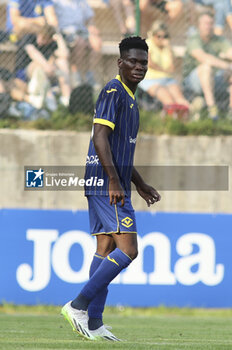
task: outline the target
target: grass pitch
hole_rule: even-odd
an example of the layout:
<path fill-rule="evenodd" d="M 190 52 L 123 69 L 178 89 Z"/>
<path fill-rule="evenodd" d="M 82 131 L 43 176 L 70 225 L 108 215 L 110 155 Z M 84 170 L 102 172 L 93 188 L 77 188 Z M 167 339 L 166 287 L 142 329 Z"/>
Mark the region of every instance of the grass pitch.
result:
<path fill-rule="evenodd" d="M 205 350 L 217 350 L 232 349 L 232 310 L 177 309 L 160 308 L 154 309 L 106 308 L 105 317 L 105 323 L 111 325 L 116 336 L 124 340 L 122 343 L 114 343 L 106 341 L 94 342 L 83 339 L 73 332 L 69 324 L 59 314 L 61 308 L 40 306 L 34 307 L 4 305 L 0 307 L 0 350 L 39 349 L 40 350 L 49 349 L 56 350 L 60 349 L 65 350 L 71 349 L 94 350 L 107 350 L 111 349 L 136 350 L 148 349 L 157 350 L 180 350 L 184 349 Z"/>

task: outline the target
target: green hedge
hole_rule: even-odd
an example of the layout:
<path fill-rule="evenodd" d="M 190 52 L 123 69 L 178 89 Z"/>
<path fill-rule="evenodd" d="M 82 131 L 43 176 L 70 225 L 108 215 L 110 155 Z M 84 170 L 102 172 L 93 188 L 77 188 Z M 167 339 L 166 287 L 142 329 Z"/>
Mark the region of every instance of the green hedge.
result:
<path fill-rule="evenodd" d="M 219 135 L 232 135 L 232 121 L 227 120 L 222 115 L 221 119 L 215 122 L 202 116 L 200 120 L 196 121 L 191 120 L 187 121 L 176 120 L 169 117 L 162 117 L 162 114 L 158 112 L 155 113 L 141 110 L 140 113 L 140 132 L 159 135 L 163 134 L 176 135 L 206 135 L 210 136 Z M 0 118 L 0 128 L 7 128 L 14 129 L 18 128 L 29 129 L 52 130 L 62 130 L 85 131 L 91 131 L 93 115 L 76 114 L 74 115 L 70 114 L 66 108 L 60 106 L 58 110 L 52 114 L 50 119 L 47 120 L 43 119 L 39 119 L 35 121 L 26 121 L 16 118 L 10 117 Z"/>

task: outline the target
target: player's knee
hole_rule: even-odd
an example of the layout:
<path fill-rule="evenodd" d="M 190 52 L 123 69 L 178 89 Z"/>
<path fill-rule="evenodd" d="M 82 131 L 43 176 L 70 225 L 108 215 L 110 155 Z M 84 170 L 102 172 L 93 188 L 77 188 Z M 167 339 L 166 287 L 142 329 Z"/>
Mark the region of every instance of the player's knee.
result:
<path fill-rule="evenodd" d="M 97 239 L 97 254 L 101 255 L 101 256 L 105 257 L 111 253 L 116 247 L 115 242 L 107 236 L 98 236 Z"/>
<path fill-rule="evenodd" d="M 115 247 L 105 247 L 97 249 L 96 253 L 104 257 L 105 257 L 111 253 L 115 248 Z"/>
<path fill-rule="evenodd" d="M 131 257 L 132 260 L 136 259 L 136 258 L 138 255 L 138 250 L 137 249 L 135 250 L 134 251 Z"/>
<path fill-rule="evenodd" d="M 127 254 L 133 261 L 138 255 L 138 249 L 136 248 L 131 247 L 131 248 L 126 251 L 125 254 Z"/>

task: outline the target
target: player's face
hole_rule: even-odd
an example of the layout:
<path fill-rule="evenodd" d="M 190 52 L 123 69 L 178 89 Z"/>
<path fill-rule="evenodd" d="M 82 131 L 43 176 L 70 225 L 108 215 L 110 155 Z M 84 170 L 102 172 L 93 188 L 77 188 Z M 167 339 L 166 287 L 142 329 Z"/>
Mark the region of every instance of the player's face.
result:
<path fill-rule="evenodd" d="M 146 51 L 139 49 L 131 49 L 123 53 L 123 57 L 122 57 L 118 60 L 119 72 L 124 83 L 133 90 L 137 85 L 139 82 L 143 80 L 147 71 L 148 65 L 148 55 Z"/>

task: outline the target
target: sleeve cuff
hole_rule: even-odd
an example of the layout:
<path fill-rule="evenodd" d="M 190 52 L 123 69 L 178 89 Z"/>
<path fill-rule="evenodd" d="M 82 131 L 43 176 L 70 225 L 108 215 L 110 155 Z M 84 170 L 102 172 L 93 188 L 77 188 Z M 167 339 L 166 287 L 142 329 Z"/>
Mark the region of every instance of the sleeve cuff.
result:
<path fill-rule="evenodd" d="M 109 127 L 113 130 L 114 130 L 115 126 L 116 125 L 112 122 L 105 119 L 99 118 L 94 118 L 93 123 L 96 124 L 100 124 L 105 125 Z"/>

